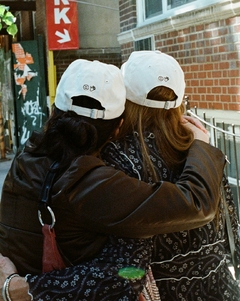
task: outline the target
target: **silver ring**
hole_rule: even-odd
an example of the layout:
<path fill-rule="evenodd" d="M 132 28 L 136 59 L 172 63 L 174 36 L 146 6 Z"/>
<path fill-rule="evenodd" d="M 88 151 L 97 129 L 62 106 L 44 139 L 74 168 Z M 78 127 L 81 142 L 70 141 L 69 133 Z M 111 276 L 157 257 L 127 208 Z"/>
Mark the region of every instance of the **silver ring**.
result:
<path fill-rule="evenodd" d="M 54 226 L 56 221 L 54 213 L 50 207 L 48 205 L 47 208 L 50 214 L 52 219 L 52 223 L 50 227 L 52 229 Z M 41 211 L 39 210 L 38 210 L 38 216 L 39 222 L 40 222 L 43 227 L 44 225 L 41 215 Z"/>

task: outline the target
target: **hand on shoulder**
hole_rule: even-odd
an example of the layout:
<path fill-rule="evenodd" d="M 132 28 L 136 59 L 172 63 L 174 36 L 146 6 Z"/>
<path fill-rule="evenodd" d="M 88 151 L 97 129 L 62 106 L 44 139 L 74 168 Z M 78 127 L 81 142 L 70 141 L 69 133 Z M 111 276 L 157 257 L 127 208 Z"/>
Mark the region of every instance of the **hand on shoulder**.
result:
<path fill-rule="evenodd" d="M 182 119 L 183 124 L 190 129 L 191 129 L 194 135 L 194 139 L 197 139 L 203 141 L 207 143 L 209 143 L 209 136 L 208 132 L 204 127 L 201 122 L 197 119 L 189 116 L 184 116 Z"/>

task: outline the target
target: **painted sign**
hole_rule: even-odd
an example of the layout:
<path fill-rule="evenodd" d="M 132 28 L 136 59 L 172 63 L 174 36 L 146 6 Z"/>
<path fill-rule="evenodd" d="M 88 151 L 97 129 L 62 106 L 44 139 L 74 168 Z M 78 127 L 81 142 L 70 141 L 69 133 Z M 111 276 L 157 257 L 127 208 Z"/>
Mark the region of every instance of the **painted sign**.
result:
<path fill-rule="evenodd" d="M 48 44 L 48 50 L 55 50 L 78 49 L 79 47 L 78 20 L 77 2 L 70 0 L 46 0 L 46 10 L 47 22 Z"/>
<path fill-rule="evenodd" d="M 40 58 L 38 41 L 24 41 L 12 44 L 14 79 L 14 83 L 16 98 L 15 97 L 17 124 L 17 137 L 19 150 L 23 148 L 28 138 L 34 130 L 40 131 L 47 118 L 48 112 L 46 98 L 42 93 L 44 89 L 43 82 L 45 81 L 41 75 L 42 60 L 40 66 Z"/>

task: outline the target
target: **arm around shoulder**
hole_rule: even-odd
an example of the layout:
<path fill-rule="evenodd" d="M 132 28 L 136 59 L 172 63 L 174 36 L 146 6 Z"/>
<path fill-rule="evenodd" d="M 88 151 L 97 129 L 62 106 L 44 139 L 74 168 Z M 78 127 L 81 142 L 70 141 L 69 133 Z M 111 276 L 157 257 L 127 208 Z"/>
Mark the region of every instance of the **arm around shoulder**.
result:
<path fill-rule="evenodd" d="M 194 140 L 191 146 L 181 175 L 179 179 L 176 183 L 162 182 L 153 195 L 138 207 L 131 216 L 132 221 L 134 216 L 137 221 L 141 220 L 138 225 L 142 233 L 149 230 L 153 225 L 155 229 L 155 234 L 167 233 L 191 229 L 203 226 L 214 218 L 218 208 L 220 197 L 220 184 L 223 176 L 223 172 L 226 160 L 222 151 L 200 140 Z M 123 234 L 123 228 L 127 223 L 127 219 L 125 219 L 121 229 Z M 149 223 L 145 223 L 145 215 Z M 155 208 L 154 212 L 151 208 Z M 133 226 L 131 230 L 133 232 Z"/>

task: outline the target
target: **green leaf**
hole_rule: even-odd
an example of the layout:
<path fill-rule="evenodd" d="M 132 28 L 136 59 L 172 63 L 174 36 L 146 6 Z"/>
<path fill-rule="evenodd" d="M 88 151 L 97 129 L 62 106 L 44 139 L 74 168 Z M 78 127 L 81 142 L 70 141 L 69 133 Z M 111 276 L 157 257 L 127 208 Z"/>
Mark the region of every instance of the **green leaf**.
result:
<path fill-rule="evenodd" d="M 14 16 L 11 12 L 7 12 L 3 17 L 2 19 L 5 23 L 7 25 L 11 25 L 15 22 L 16 18 Z"/>
<path fill-rule="evenodd" d="M 16 25 L 17 24 L 13 24 L 7 27 L 7 32 L 14 37 L 18 31 L 18 29 Z"/>
<path fill-rule="evenodd" d="M 5 13 L 5 11 L 8 11 L 9 9 L 9 7 L 4 5 L 0 5 L 0 17 L 3 17 Z"/>
<path fill-rule="evenodd" d="M 9 6 L 1 5 L 0 3 L 0 30 L 4 27 L 8 26 L 7 27 L 6 29 L 9 35 L 15 36 L 15 35 L 18 31 L 16 24 L 14 24 L 16 20 L 16 19 L 13 14 L 9 11 Z"/>

